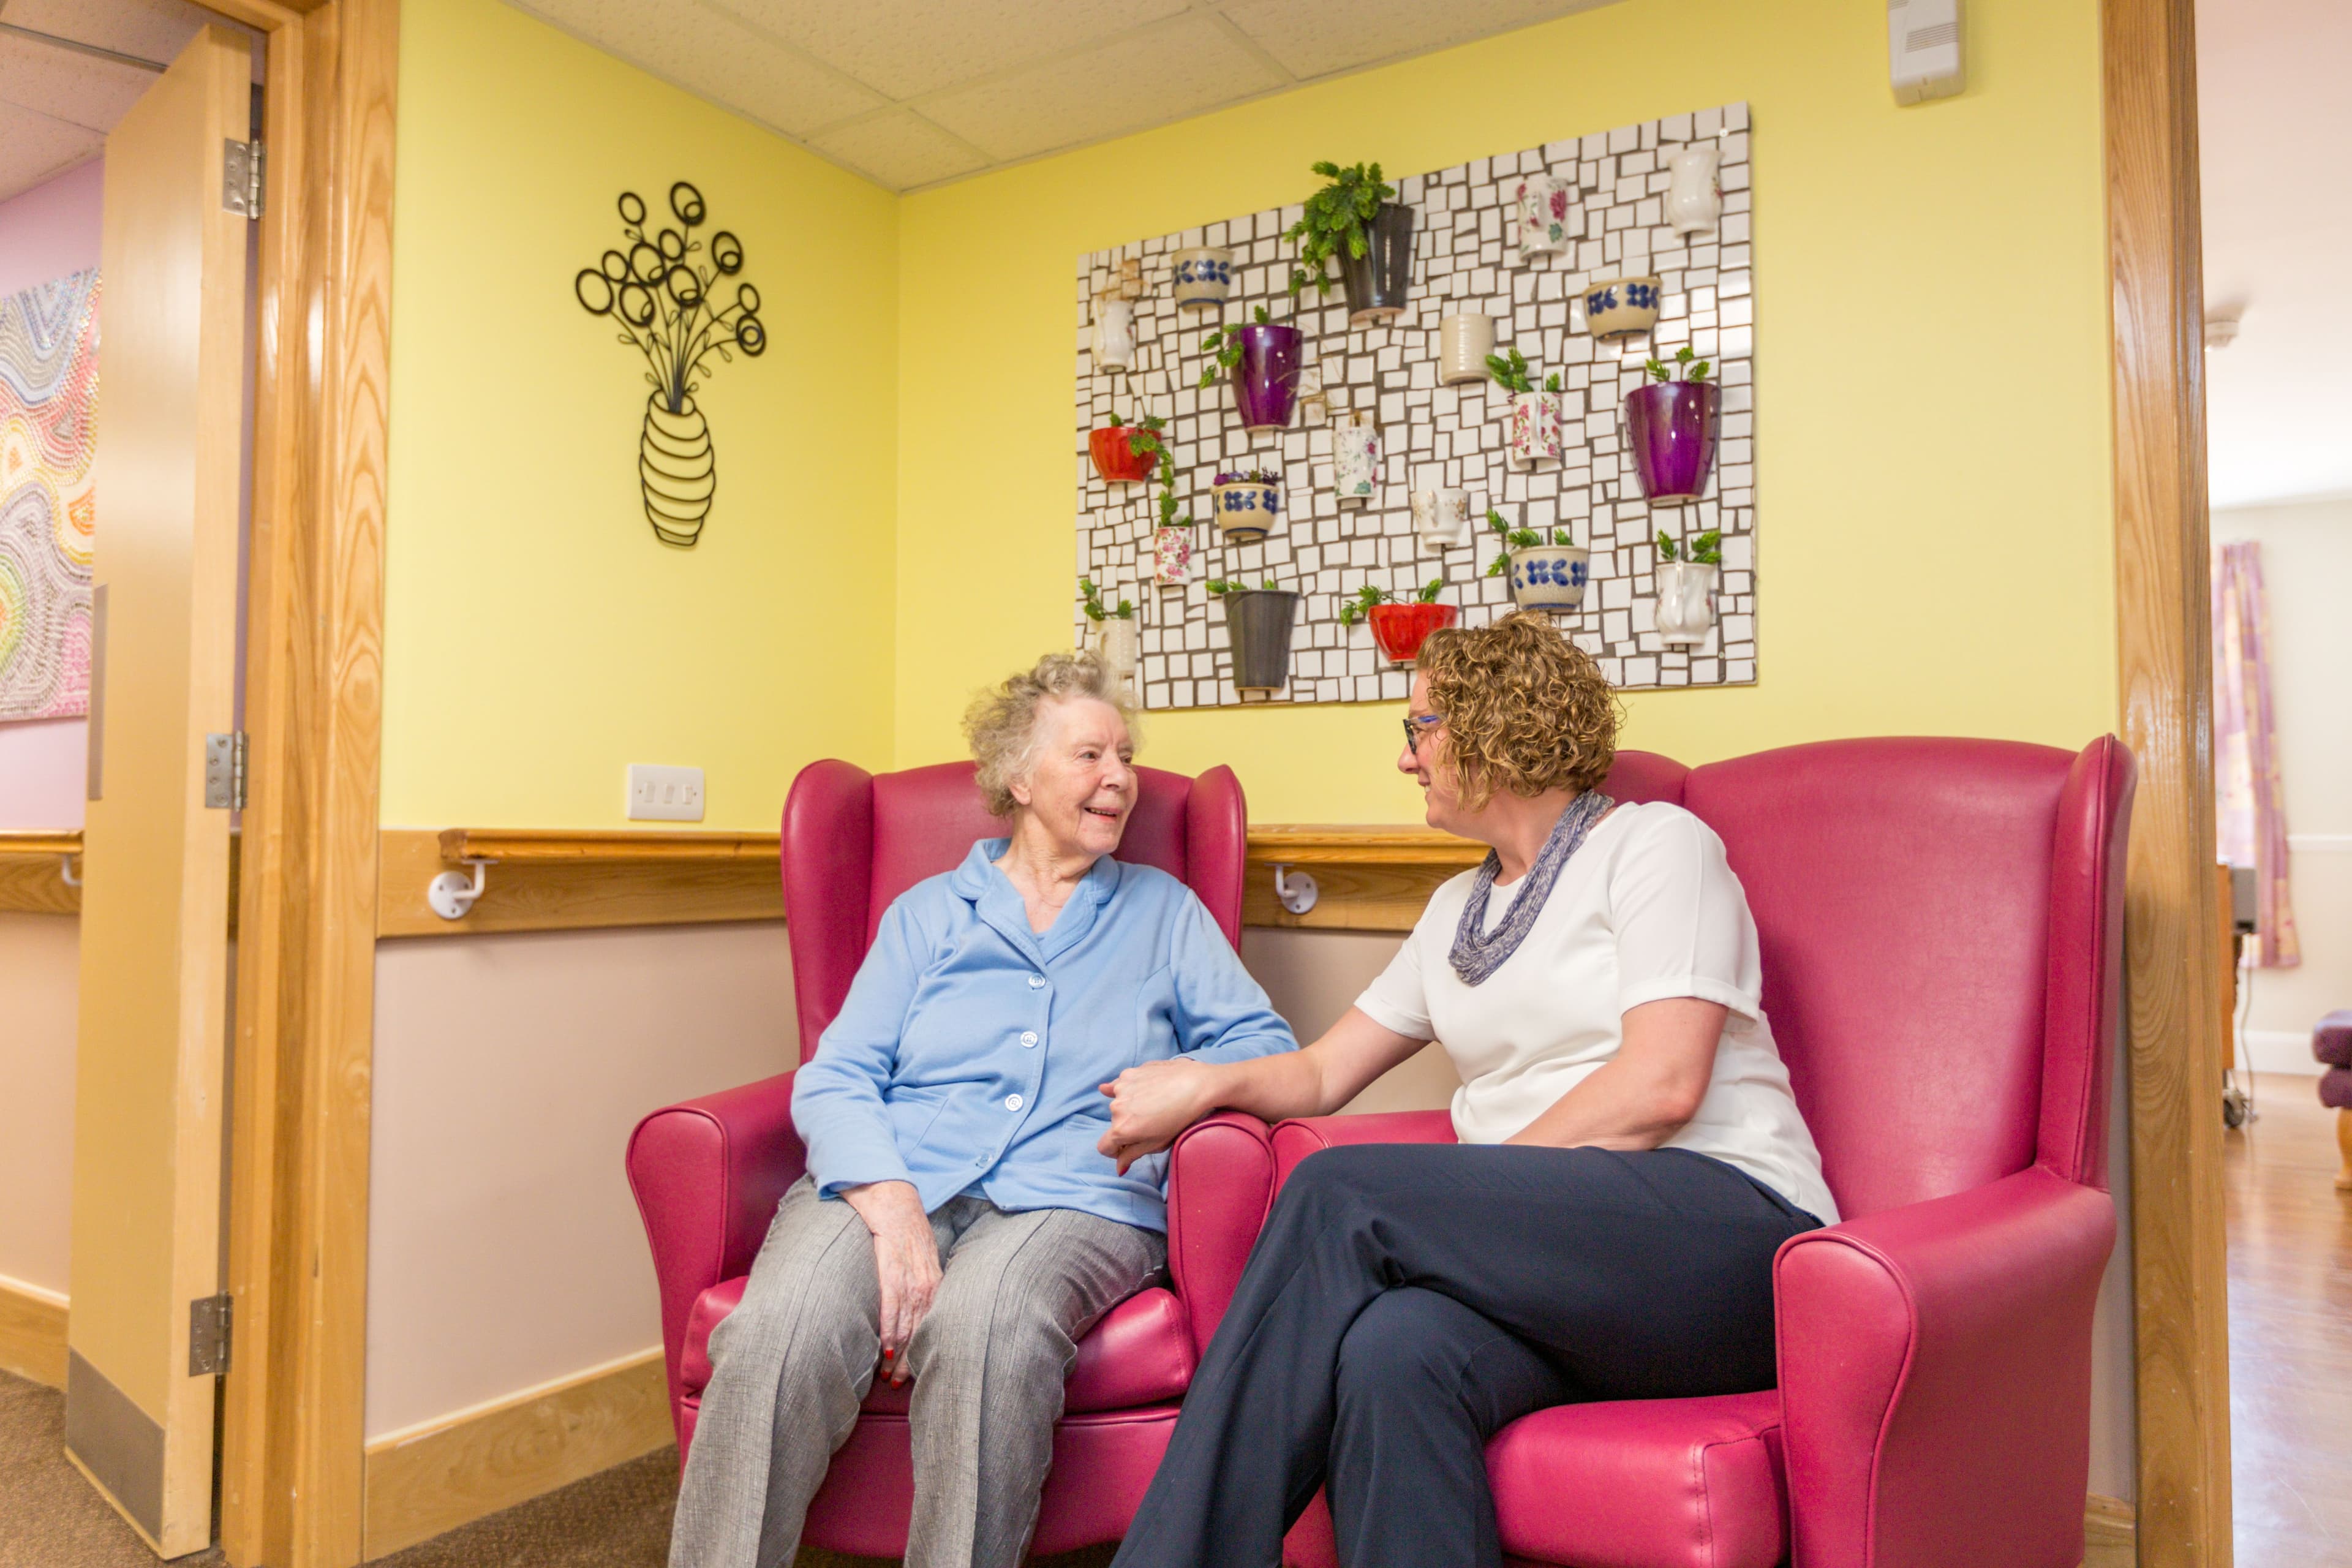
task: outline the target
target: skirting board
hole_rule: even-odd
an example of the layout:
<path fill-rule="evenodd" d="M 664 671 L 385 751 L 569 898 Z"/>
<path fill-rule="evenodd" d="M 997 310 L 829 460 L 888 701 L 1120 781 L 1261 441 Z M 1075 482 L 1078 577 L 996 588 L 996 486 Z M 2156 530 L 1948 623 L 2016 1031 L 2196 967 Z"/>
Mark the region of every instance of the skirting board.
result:
<path fill-rule="evenodd" d="M 2134 1568 L 2137 1561 L 2136 1518 L 2132 1505 L 2116 1499 L 2093 1494 L 2086 1498 L 2084 1568 Z"/>
<path fill-rule="evenodd" d="M 664 1447 L 674 1440 L 662 1352 L 657 1348 L 381 1437 L 366 1445 L 364 1466 L 363 1556 L 371 1561 Z"/>
<path fill-rule="evenodd" d="M 2248 1030 L 2242 1032 L 2241 1060 L 2249 1063 L 2254 1071 L 2316 1078 L 2324 1071 L 2323 1065 L 2313 1057 L 2310 1035 L 2290 1031 Z"/>
<path fill-rule="evenodd" d="M 61 1390 L 66 1385 L 68 1304 L 66 1298 L 12 1279 L 0 1276 L 0 1370 Z"/>

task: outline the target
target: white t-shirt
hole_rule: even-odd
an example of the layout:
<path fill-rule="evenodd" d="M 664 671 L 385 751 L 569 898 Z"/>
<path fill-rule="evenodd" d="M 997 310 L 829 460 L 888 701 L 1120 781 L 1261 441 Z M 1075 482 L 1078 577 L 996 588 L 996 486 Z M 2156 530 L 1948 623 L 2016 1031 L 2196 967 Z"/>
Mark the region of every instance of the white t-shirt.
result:
<path fill-rule="evenodd" d="M 1742 889 L 1713 829 L 1677 805 L 1622 803 L 1595 826 L 1562 870 L 1522 945 L 1479 986 L 1465 984 L 1448 958 L 1476 873 L 1468 871 L 1442 885 L 1391 963 L 1355 1004 L 1377 1023 L 1407 1037 L 1441 1041 L 1463 1081 L 1451 1105 L 1456 1136 L 1465 1143 L 1498 1143 L 1515 1134 L 1621 1049 L 1622 1013 L 1644 1003 L 1673 997 L 1699 997 L 1729 1009 L 1709 1086 L 1695 1118 L 1662 1145 L 1711 1155 L 1749 1174 L 1829 1225 L 1839 1217 L 1761 1008 L 1759 937 Z M 1490 894 L 1487 928 L 1496 926 L 1525 879 Z"/>

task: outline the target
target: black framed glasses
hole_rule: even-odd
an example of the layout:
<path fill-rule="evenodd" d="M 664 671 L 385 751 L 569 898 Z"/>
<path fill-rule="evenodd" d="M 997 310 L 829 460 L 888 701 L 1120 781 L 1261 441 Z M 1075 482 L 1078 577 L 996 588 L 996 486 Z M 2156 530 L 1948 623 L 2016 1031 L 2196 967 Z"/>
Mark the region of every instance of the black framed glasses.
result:
<path fill-rule="evenodd" d="M 1417 755 L 1419 740 L 1444 722 L 1442 716 L 1433 714 L 1415 716 L 1408 715 L 1402 721 L 1407 747 Z"/>

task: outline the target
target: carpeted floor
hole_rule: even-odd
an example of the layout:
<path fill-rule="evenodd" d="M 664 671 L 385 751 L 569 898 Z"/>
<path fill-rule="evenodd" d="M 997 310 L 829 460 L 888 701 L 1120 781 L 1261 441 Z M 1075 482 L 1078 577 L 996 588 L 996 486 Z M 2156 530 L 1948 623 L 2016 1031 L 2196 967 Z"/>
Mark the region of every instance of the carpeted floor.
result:
<path fill-rule="evenodd" d="M 385 1558 L 373 1568 L 664 1568 L 676 1486 L 676 1452 L 666 1448 Z M 57 1391 L 0 1373 L 0 1568 L 152 1568 L 156 1559 L 136 1534 L 62 1457 L 63 1398 Z M 1034 1561 L 1033 1568 L 1108 1568 L 1111 1547 Z M 804 1550 L 795 1568 L 888 1568 L 886 1563 Z M 210 1551 L 174 1560 L 174 1568 L 226 1568 L 220 1552 Z"/>

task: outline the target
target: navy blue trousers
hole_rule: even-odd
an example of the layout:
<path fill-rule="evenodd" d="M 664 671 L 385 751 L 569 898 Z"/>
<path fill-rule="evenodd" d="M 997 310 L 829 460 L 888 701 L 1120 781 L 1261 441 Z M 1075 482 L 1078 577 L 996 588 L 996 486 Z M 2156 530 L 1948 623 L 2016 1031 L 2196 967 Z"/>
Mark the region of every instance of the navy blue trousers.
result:
<path fill-rule="evenodd" d="M 1387 1144 L 1328 1149 L 1303 1162 L 1285 1185 L 1189 1392 L 1168 1450 L 1115 1560 L 1115 1568 L 1275 1568 L 1283 1536 L 1320 1487 L 1326 1487 L 1346 1568 L 1499 1568 L 1503 1559 L 1483 1455 L 1488 1436 L 1536 1408 L 1582 1400 L 1676 1397 L 1753 1391 L 1775 1384 L 1770 1260 L 1781 1242 L 1820 1222 L 1727 1164 L 1688 1152 Z"/>

